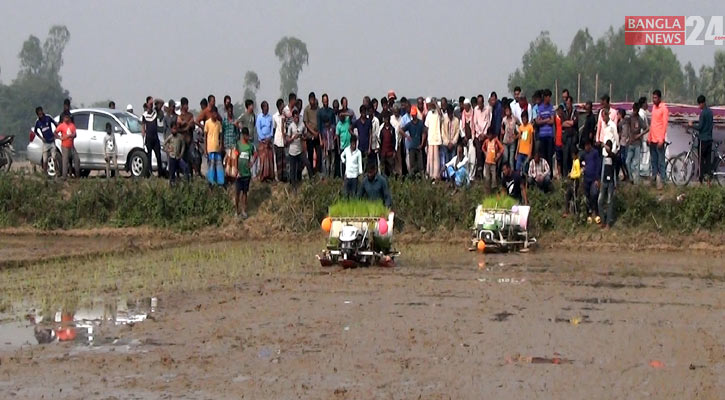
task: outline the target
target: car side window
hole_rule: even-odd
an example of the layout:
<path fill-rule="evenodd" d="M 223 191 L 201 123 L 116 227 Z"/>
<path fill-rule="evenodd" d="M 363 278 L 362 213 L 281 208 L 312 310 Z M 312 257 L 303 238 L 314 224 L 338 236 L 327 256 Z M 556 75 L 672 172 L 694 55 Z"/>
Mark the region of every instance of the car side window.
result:
<path fill-rule="evenodd" d="M 77 114 L 73 114 L 73 120 L 77 130 L 88 130 L 89 122 L 89 114 L 87 113 L 75 113 Z"/>
<path fill-rule="evenodd" d="M 107 123 L 110 123 L 112 127 L 112 131 L 118 131 L 120 128 L 116 122 L 110 117 L 106 115 L 102 114 L 94 113 L 93 126 L 93 130 L 97 132 L 105 132 L 105 127 Z"/>

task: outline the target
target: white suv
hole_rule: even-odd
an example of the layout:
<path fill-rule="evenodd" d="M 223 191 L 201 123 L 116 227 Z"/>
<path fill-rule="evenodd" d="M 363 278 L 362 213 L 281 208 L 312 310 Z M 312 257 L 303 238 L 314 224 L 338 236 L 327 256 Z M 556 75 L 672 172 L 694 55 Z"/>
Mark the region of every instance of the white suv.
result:
<path fill-rule="evenodd" d="M 81 175 L 87 176 L 91 170 L 105 170 L 105 163 L 104 140 L 106 123 L 111 123 L 113 133 L 116 140 L 119 168 L 130 172 L 133 177 L 142 177 L 147 174 L 149 167 L 153 170 L 157 169 L 158 161 L 153 155 L 151 167 L 148 162 L 141 131 L 140 118 L 126 111 L 100 108 L 93 109 L 77 109 L 71 111 L 76 128 L 77 136 L 74 141 L 74 145 L 80 160 Z M 42 167 L 42 139 L 34 133 L 34 128 L 31 128 L 27 153 L 28 160 L 32 163 Z M 52 176 L 60 175 L 60 140 L 56 139 L 55 144 L 58 151 L 56 159 L 48 161 L 47 175 Z M 167 157 L 165 152 L 161 150 L 162 166 L 167 162 Z M 163 143 L 163 134 L 159 133 L 159 141 Z"/>

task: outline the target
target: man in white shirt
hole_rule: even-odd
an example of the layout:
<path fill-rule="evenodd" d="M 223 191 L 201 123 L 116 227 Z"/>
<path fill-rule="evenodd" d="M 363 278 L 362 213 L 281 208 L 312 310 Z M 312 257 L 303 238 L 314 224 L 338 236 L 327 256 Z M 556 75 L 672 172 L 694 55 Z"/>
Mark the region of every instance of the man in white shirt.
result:
<path fill-rule="evenodd" d="M 278 99 L 276 103 L 277 111 L 272 117 L 273 121 L 274 136 L 273 139 L 275 163 L 277 180 L 280 182 L 286 181 L 285 173 L 286 169 L 285 140 L 285 126 L 286 126 L 284 118 L 282 114 L 284 103 L 283 99 Z"/>
<path fill-rule="evenodd" d="M 609 113 L 599 113 L 602 118 L 602 122 L 601 143 L 607 143 L 607 141 L 612 141 L 612 153 L 615 154 L 619 151 L 619 137 L 616 123 L 610 119 Z M 602 157 L 609 157 L 609 153 L 606 147 L 602 146 Z"/>
<path fill-rule="evenodd" d="M 290 167 L 290 175 L 289 179 L 291 184 L 295 185 L 301 181 L 302 173 L 302 169 L 305 164 L 306 157 L 303 157 L 302 152 L 303 148 L 302 141 L 305 131 L 304 124 L 300 123 L 299 112 L 295 107 L 292 112 L 292 121 L 288 127 L 285 142 L 288 147 Z"/>
<path fill-rule="evenodd" d="M 363 172 L 361 152 L 357 148 L 357 137 L 353 135 L 350 139 L 350 145 L 341 153 L 341 160 L 344 166 L 345 174 L 343 193 L 348 198 L 356 196 L 358 189 L 358 178 Z"/>

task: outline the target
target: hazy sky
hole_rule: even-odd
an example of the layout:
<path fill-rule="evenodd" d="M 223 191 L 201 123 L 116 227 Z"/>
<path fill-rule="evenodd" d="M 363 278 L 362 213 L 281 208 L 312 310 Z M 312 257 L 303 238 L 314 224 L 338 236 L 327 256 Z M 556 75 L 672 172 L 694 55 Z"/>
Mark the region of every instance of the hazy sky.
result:
<path fill-rule="evenodd" d="M 1 0 L 0 5 L 2 46 L 0 50 L 0 79 L 7 83 L 15 78 L 19 65 L 17 56 L 25 39 L 32 33 L 43 41 L 51 24 L 65 24 L 71 32 L 71 40 L 66 49 L 62 71 L 63 84 L 71 93 L 74 105 L 111 98 L 121 107 L 131 102 L 138 110 L 146 95 L 176 99 L 186 95 L 195 107 L 201 97 L 213 92 L 219 98 L 229 93 L 235 101 L 241 101 L 244 71 L 256 70 L 262 83 L 257 97 L 274 102 L 279 95 L 279 62 L 274 55 L 274 45 L 284 35 L 294 35 L 307 43 L 310 59 L 299 79 L 299 91 L 306 98 L 308 91 L 327 92 L 334 98 L 346 95 L 356 107 L 365 93 L 379 97 L 392 87 L 399 95 L 471 95 L 495 90 L 505 94 L 508 75 L 521 63 L 521 56 L 541 30 L 548 30 L 556 44 L 566 51 L 577 29 L 587 26 L 595 40 L 611 26 L 620 27 L 626 15 L 723 15 L 721 2 L 647 1 L 628 2 L 548 1 L 404 1 L 386 0 L 346 1 L 239 1 L 183 0 L 167 1 Z M 676 47 L 675 51 L 683 64 L 691 60 L 696 67 L 711 62 L 717 46 Z"/>

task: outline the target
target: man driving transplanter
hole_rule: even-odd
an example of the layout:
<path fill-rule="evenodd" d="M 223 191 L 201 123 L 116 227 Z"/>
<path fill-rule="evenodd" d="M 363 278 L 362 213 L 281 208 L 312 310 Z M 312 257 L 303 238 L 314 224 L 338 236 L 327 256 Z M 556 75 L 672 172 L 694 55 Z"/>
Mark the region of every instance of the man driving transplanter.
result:
<path fill-rule="evenodd" d="M 392 200 L 391 195 L 387 181 L 382 175 L 378 174 L 376 162 L 370 162 L 367 167 L 367 174 L 366 178 L 362 180 L 362 183 L 359 188 L 358 195 L 359 198 L 375 201 L 382 201 L 387 208 L 392 208 Z"/>

